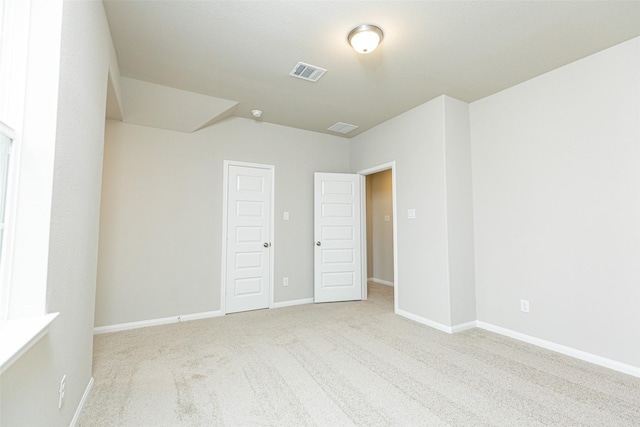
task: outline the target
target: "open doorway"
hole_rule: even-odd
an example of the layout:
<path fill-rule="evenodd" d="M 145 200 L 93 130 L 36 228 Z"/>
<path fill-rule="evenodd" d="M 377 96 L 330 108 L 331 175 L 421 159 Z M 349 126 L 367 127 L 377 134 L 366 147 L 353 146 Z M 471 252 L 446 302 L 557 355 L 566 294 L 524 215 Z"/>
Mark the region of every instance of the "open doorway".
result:
<path fill-rule="evenodd" d="M 364 247 L 365 251 L 367 287 L 367 298 L 372 297 L 390 299 L 389 306 L 395 311 L 397 307 L 397 291 L 396 234 L 395 183 L 395 163 L 391 163 L 359 172 L 365 181 L 364 209 L 365 213 L 363 217 L 365 224 L 366 243 Z"/>

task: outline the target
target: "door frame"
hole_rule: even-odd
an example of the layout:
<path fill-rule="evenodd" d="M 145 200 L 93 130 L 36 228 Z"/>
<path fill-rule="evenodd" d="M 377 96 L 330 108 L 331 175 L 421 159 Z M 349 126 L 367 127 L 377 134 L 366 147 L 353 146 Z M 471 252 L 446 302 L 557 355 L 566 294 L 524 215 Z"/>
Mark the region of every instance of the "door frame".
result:
<path fill-rule="evenodd" d="M 365 230 L 361 234 L 361 244 L 363 249 L 362 260 L 362 299 L 367 300 L 367 260 L 366 221 L 366 176 L 391 169 L 392 173 L 392 204 L 393 226 L 393 247 L 394 285 L 394 312 L 398 313 L 398 293 L 400 284 L 398 280 L 397 228 L 398 218 L 397 213 L 396 168 L 395 160 L 356 172 L 360 176 L 361 196 L 361 230 Z"/>
<path fill-rule="evenodd" d="M 222 248 L 221 257 L 221 279 L 220 310 L 223 315 L 226 315 L 226 289 L 227 273 L 226 269 L 227 261 L 227 244 L 228 235 L 227 231 L 228 221 L 228 179 L 230 166 L 237 166 L 271 170 L 271 196 L 270 223 L 270 231 L 269 240 L 271 244 L 269 267 L 270 272 L 269 279 L 269 309 L 273 308 L 274 304 L 274 269 L 275 247 L 274 231 L 275 197 L 275 166 L 271 165 L 227 160 L 224 160 L 223 167 L 223 203 L 222 240 L 221 244 Z"/>

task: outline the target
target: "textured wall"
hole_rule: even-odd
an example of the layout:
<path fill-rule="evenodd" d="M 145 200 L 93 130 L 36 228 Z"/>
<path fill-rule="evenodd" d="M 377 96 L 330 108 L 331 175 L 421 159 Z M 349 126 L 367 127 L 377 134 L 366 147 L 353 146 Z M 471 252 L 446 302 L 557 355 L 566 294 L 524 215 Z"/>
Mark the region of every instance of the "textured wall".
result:
<path fill-rule="evenodd" d="M 375 167 L 392 161 L 396 162 L 396 181 L 398 265 L 398 299 L 399 309 L 444 325 L 450 325 L 447 248 L 444 126 L 444 97 L 439 97 L 351 139 L 351 171 L 357 171 Z M 416 219 L 407 219 L 407 209 L 416 209 Z"/>
<path fill-rule="evenodd" d="M 479 320 L 607 358 L 640 367 L 640 285 L 640 166 L 640 39 L 636 38 L 474 103 L 470 107 L 472 138 L 477 305 Z M 520 313 L 519 299 L 530 300 L 530 314 Z"/>
<path fill-rule="evenodd" d="M 219 310 L 220 304 L 223 168 L 224 159 L 275 165 L 275 238 L 273 250 L 275 258 L 274 302 L 313 298 L 313 172 L 344 172 L 348 170 L 349 141 L 342 138 L 238 118 L 229 118 L 209 128 L 190 134 L 108 121 L 106 136 L 96 314 L 96 326 L 102 326 Z M 289 277 L 289 287 L 282 287 L 282 277 Z M 290 212 L 290 221 L 283 221 L 283 211 Z"/>
<path fill-rule="evenodd" d="M 445 100 L 445 133 L 447 212 L 448 253 L 450 291 L 451 319 L 452 325 L 458 325 L 476 321 L 475 276 L 473 233 L 473 204 L 469 112 L 469 105 L 461 101 L 448 97 Z"/>
<path fill-rule="evenodd" d="M 100 194 L 106 96 L 111 41 L 102 2 L 64 2 L 56 149 L 52 206 L 47 289 L 47 307 L 49 312 L 61 312 L 52 325 L 49 334 L 30 350 L 2 375 L 1 426 L 68 426 L 91 378 L 94 306 L 97 260 Z M 65 404 L 58 410 L 58 384 L 65 373 L 67 377 Z"/>

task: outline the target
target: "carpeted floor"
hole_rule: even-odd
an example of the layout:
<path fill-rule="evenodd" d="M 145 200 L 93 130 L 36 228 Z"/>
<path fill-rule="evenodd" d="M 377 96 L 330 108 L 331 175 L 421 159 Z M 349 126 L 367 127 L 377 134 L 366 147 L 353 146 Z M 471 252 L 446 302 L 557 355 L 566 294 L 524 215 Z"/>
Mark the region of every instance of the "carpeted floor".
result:
<path fill-rule="evenodd" d="M 370 283 L 368 301 L 299 306 L 234 314 L 223 317 L 100 335 L 95 337 L 94 388 L 79 421 L 80 426 L 377 426 L 640 426 L 640 379 L 625 375 L 479 329 L 449 335 L 393 315 L 393 288 Z"/>

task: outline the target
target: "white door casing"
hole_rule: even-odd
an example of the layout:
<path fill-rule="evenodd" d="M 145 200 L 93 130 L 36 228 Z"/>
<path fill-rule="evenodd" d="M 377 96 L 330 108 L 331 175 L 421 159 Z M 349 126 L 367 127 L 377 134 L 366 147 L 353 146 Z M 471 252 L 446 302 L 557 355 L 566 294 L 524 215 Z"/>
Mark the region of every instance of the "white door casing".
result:
<path fill-rule="evenodd" d="M 267 308 L 271 305 L 272 281 L 272 246 L 273 166 L 225 162 L 226 178 L 226 188 L 225 242 L 223 255 L 224 293 L 223 297 L 225 303 L 224 312 L 229 313 Z"/>
<path fill-rule="evenodd" d="M 315 303 L 324 302 L 358 300 L 362 299 L 362 273 L 360 176 L 354 174 L 314 173 L 314 229 L 315 243 L 314 266 L 314 299 Z"/>
<path fill-rule="evenodd" d="M 366 176 L 386 170 L 391 170 L 392 174 L 392 218 L 398 219 L 397 211 L 396 186 L 396 169 L 395 160 L 387 163 L 366 169 L 358 171 L 358 175 L 362 176 L 362 182 L 361 189 L 363 202 L 362 206 L 366 207 Z M 394 312 L 398 313 L 399 309 L 398 304 L 399 299 L 398 295 L 400 287 L 397 249 L 398 247 L 397 240 L 398 232 L 397 227 L 399 221 L 393 220 L 393 249 L 394 289 Z M 367 290 L 366 279 L 367 275 L 366 256 L 363 256 L 363 261 L 362 276 L 365 283 L 363 285 L 363 299 L 367 299 L 366 290 Z M 361 220 L 362 230 L 366 230 L 366 211 L 364 208 Z M 366 249 L 366 232 L 363 234 L 362 247 Z"/>

